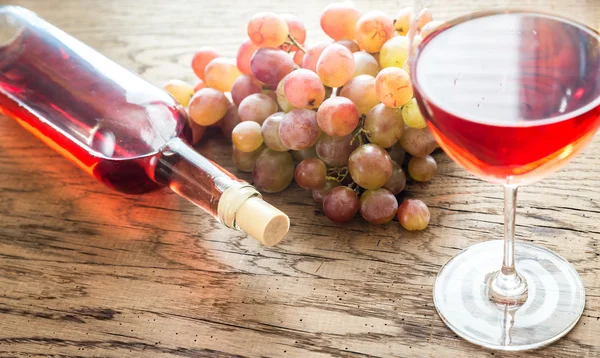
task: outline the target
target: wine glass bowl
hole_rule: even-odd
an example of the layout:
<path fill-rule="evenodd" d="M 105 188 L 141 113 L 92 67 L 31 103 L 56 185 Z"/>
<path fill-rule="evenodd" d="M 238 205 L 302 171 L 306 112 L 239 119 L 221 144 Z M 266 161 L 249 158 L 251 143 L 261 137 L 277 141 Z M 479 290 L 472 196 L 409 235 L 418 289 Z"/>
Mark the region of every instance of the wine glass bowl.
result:
<path fill-rule="evenodd" d="M 504 185 L 505 207 L 504 239 L 485 242 L 469 247 L 453 258 L 441 269 L 434 286 L 434 302 L 440 316 L 449 327 L 466 340 L 488 348 L 504 350 L 524 350 L 538 348 L 558 340 L 572 329 L 583 312 L 586 298 L 583 283 L 574 268 L 559 255 L 530 243 L 514 242 L 517 187 L 540 179 L 563 166 L 588 144 L 600 125 L 600 37 L 594 27 L 563 17 L 536 11 L 513 10 L 521 5 L 518 1 L 499 1 L 493 8 L 467 14 L 446 22 L 420 41 L 416 40 L 420 13 L 434 1 L 414 0 L 410 34 L 414 46 L 410 46 L 409 66 L 415 95 L 430 130 L 446 153 L 469 172 L 489 182 Z M 586 19 L 600 23 L 600 6 L 581 4 L 589 10 Z M 535 4 L 542 8 L 542 1 L 528 1 Z"/>

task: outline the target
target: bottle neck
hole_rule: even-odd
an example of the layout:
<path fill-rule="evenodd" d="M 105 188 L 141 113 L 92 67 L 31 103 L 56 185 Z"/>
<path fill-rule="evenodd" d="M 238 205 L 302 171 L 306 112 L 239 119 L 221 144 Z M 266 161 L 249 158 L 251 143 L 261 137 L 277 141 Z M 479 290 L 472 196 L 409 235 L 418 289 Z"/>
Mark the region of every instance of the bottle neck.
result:
<path fill-rule="evenodd" d="M 260 197 L 260 193 L 249 184 L 239 179 L 218 165 L 201 155 L 180 138 L 175 138 L 164 146 L 157 158 L 153 172 L 153 180 L 160 184 L 167 186 L 176 193 L 204 210 L 228 227 L 238 230 L 239 228 L 236 223 L 236 214 L 238 210 L 246 200 L 252 197 Z"/>

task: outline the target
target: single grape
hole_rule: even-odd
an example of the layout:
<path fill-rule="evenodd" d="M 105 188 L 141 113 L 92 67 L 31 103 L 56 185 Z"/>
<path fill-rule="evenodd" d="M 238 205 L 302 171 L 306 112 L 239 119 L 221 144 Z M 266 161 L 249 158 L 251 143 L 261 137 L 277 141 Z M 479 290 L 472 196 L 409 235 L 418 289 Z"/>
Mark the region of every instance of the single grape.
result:
<path fill-rule="evenodd" d="M 381 11 L 371 11 L 362 15 L 356 24 L 356 29 L 355 38 L 361 49 L 371 53 L 376 53 L 380 51 L 384 43 L 393 36 L 394 31 L 393 22 L 391 18 Z"/>
<path fill-rule="evenodd" d="M 332 87 L 340 87 L 350 80 L 355 70 L 355 65 L 352 53 L 345 47 L 339 44 L 334 43 L 325 48 L 317 62 L 317 73 L 325 86 Z"/>
<path fill-rule="evenodd" d="M 295 51 L 293 57 L 293 62 L 298 66 L 302 66 L 302 63 L 305 53 L 304 51 L 298 50 L 299 51 Z"/>
<path fill-rule="evenodd" d="M 262 87 L 260 83 L 250 75 L 243 75 L 238 77 L 233 84 L 231 91 L 231 96 L 234 103 L 239 106 L 243 99 L 247 97 L 252 94 L 258 93 L 262 93 Z"/>
<path fill-rule="evenodd" d="M 301 187 L 305 189 L 316 189 L 320 188 L 325 184 L 327 172 L 327 169 L 324 163 L 320 159 L 313 158 L 304 160 L 297 165 L 295 172 L 295 180 L 297 184 Z"/>
<path fill-rule="evenodd" d="M 340 184 L 339 182 L 335 180 L 326 180 L 325 184 L 320 188 L 312 190 L 312 195 L 313 199 L 317 205 L 318 207 L 322 206 L 324 197 L 328 194 L 330 190 L 341 185 Z"/>
<path fill-rule="evenodd" d="M 354 63 L 355 61 L 355 71 L 351 77 L 356 77 L 360 75 L 369 75 L 375 77 L 378 73 L 380 69 L 377 60 L 370 54 L 366 52 L 361 51 L 353 53 Z"/>
<path fill-rule="evenodd" d="M 388 181 L 382 187 L 388 190 L 395 195 L 403 191 L 406 185 L 406 175 L 401 166 L 396 162 L 392 160 L 392 175 Z"/>
<path fill-rule="evenodd" d="M 286 76 L 284 86 L 284 94 L 289 104 L 297 108 L 305 108 L 309 109 L 318 108 L 325 98 L 325 89 L 321 80 L 314 72 L 306 69 L 299 69 Z"/>
<path fill-rule="evenodd" d="M 359 76 L 352 78 L 341 90 L 337 96 L 348 98 L 355 104 L 359 112 L 359 115 L 367 115 L 371 108 L 380 103 L 380 101 L 377 95 L 375 87 L 375 79 L 373 76 L 365 75 L 359 75 Z"/>
<path fill-rule="evenodd" d="M 252 173 L 254 186 L 260 191 L 268 193 L 274 193 L 282 191 L 292 182 L 294 175 L 294 164 L 291 155 L 287 152 L 278 152 L 267 148 L 260 154 L 255 163 Z"/>
<path fill-rule="evenodd" d="M 279 129 L 279 135 L 282 143 L 288 148 L 294 150 L 299 150 L 308 148 L 314 145 L 317 141 L 321 132 L 318 126 L 315 112 L 307 109 L 294 109 L 285 115 L 281 122 Z"/>
<path fill-rule="evenodd" d="M 336 168 L 342 167 L 348 164 L 348 162 L 350 155 L 358 146 L 356 142 L 352 140 L 353 138 L 352 134 L 341 137 L 334 137 L 323 134 L 316 143 L 316 151 L 319 158 L 325 162 L 328 166 Z"/>
<path fill-rule="evenodd" d="M 360 48 L 356 42 L 352 40 L 341 40 L 334 42 L 337 44 L 339 44 L 347 48 L 351 53 L 355 53 L 361 51 Z"/>
<path fill-rule="evenodd" d="M 397 34 L 402 36 L 407 34 L 410 29 L 410 24 L 413 12 L 413 10 L 410 6 L 402 9 L 398 12 L 394 21 L 394 29 Z"/>
<path fill-rule="evenodd" d="M 389 152 L 391 159 L 401 165 L 405 162 L 404 161 L 406 154 L 405 150 L 401 146 L 400 142 L 399 142 L 395 144 L 390 148 Z"/>
<path fill-rule="evenodd" d="M 443 23 L 442 21 L 432 21 L 426 24 L 421 28 L 420 35 L 421 38 L 425 38 L 438 29 Z"/>
<path fill-rule="evenodd" d="M 259 48 L 251 58 L 250 65 L 253 75 L 260 81 L 275 88 L 280 81 L 287 75 L 293 71 L 294 67 L 294 63 L 290 55 L 283 50 L 271 48 Z"/>
<path fill-rule="evenodd" d="M 426 122 L 421 112 L 416 99 L 413 98 L 402 107 L 402 116 L 406 125 L 412 128 L 416 128 L 418 129 L 426 127 Z"/>
<path fill-rule="evenodd" d="M 338 186 L 331 189 L 323 199 L 323 212 L 332 222 L 342 223 L 350 221 L 355 216 L 359 209 L 360 202 L 355 192 L 347 186 Z"/>
<path fill-rule="evenodd" d="M 192 140 L 191 144 L 194 145 L 198 143 L 203 136 L 206 131 L 207 127 L 201 126 L 193 121 L 191 119 L 189 122 L 190 127 L 192 131 Z"/>
<path fill-rule="evenodd" d="M 289 75 L 285 77 L 279 82 L 279 83 L 276 89 L 276 94 L 277 102 L 279 106 L 283 112 L 287 113 L 294 109 L 295 107 L 289 103 L 286 96 L 285 95 L 284 88 L 285 82 L 287 78 Z"/>
<path fill-rule="evenodd" d="M 307 69 L 316 73 L 317 62 L 325 48 L 329 45 L 325 44 L 318 44 L 311 47 L 309 47 L 303 57 L 302 64 L 302 68 Z"/>
<path fill-rule="evenodd" d="M 388 148 L 396 144 L 403 134 L 404 128 L 404 124 L 400 109 L 390 108 L 381 103 L 370 109 L 364 122 L 364 128 L 367 132 L 366 135 L 370 142 L 378 145 L 384 148 Z"/>
<path fill-rule="evenodd" d="M 395 108 L 399 108 L 412 99 L 413 95 L 413 91 L 411 82 L 408 73 L 401 68 L 393 67 L 389 67 L 380 71 L 376 78 L 376 82 L 375 86 L 377 96 L 382 103 L 389 107 Z"/>
<path fill-rule="evenodd" d="M 167 92 L 179 103 L 184 107 L 188 106 L 190 100 L 195 92 L 193 87 L 189 84 L 183 81 L 179 80 L 171 80 L 164 84 L 163 89 Z"/>
<path fill-rule="evenodd" d="M 290 14 L 284 14 L 280 16 L 285 20 L 288 26 L 289 33 L 295 40 L 298 43 L 302 45 L 304 44 L 306 37 L 306 29 L 304 25 L 297 16 Z M 298 47 L 288 44 L 284 44 L 279 47 L 286 52 L 297 51 L 299 50 Z"/>
<path fill-rule="evenodd" d="M 252 57 L 258 48 L 250 39 L 246 39 L 241 45 L 237 53 L 236 59 L 236 63 L 238 68 L 243 74 L 248 75 L 252 75 L 252 71 L 250 67 L 250 61 Z"/>
<path fill-rule="evenodd" d="M 418 129 L 406 127 L 404 133 L 399 141 L 403 149 L 410 154 L 417 157 L 422 157 L 431 154 L 437 147 L 437 143 L 430 131 L 426 128 Z"/>
<path fill-rule="evenodd" d="M 217 50 L 212 47 L 201 47 L 199 51 L 194 54 L 191 65 L 194 72 L 200 79 L 205 80 L 205 76 L 204 75 L 206 66 L 214 59 L 220 57 L 220 55 Z"/>
<path fill-rule="evenodd" d="M 427 227 L 430 220 L 430 213 L 428 208 L 421 200 L 407 199 L 402 202 L 398 209 L 398 219 L 400 223 L 406 230 L 410 231 L 423 230 Z"/>
<path fill-rule="evenodd" d="M 406 61 L 408 57 L 409 51 L 409 38 L 405 36 L 397 36 L 392 38 L 385 43 L 381 49 L 380 54 L 380 63 L 382 68 L 393 67 L 402 67 Z"/>
<path fill-rule="evenodd" d="M 232 131 L 232 141 L 234 146 L 239 150 L 243 152 L 251 152 L 259 148 L 263 144 L 263 140 L 261 132 L 261 127 L 258 123 L 251 121 L 239 123 Z"/>
<path fill-rule="evenodd" d="M 242 100 L 238 108 L 239 115 L 242 122 L 249 121 L 253 121 L 261 124 L 271 115 L 278 111 L 278 107 L 276 102 L 272 98 L 265 94 L 261 93 L 255 93 L 257 94 L 252 94 Z"/>
<path fill-rule="evenodd" d="M 284 112 L 277 112 L 268 117 L 262 124 L 262 134 L 264 142 L 270 149 L 277 151 L 288 151 L 288 148 L 283 145 L 279 136 L 279 130 L 280 124 L 284 116 Z"/>
<path fill-rule="evenodd" d="M 388 181 L 392 174 L 392 162 L 388 153 L 382 148 L 374 144 L 366 144 L 359 147 L 350 155 L 348 163 L 350 175 L 355 182 L 360 186 L 366 189 L 375 189 L 381 187 Z"/>
<path fill-rule="evenodd" d="M 289 29 L 287 23 L 282 17 L 270 12 L 261 12 L 254 15 L 248 23 L 247 32 L 250 39 L 257 47 L 263 48 L 267 47 L 276 48 L 283 44 L 288 38 Z"/>
<path fill-rule="evenodd" d="M 230 103 L 226 96 L 222 92 L 212 88 L 203 88 L 194 94 L 189 103 L 189 107 L 188 109 L 190 118 L 199 125 L 206 126 L 212 125 L 218 122 L 222 118 L 224 117 L 228 109 Z"/>
<path fill-rule="evenodd" d="M 412 157 L 409 162 L 408 167 L 408 171 L 410 176 L 415 180 L 421 182 L 426 182 L 432 179 L 435 175 L 437 171 L 437 164 L 435 160 L 432 156 L 428 155 L 423 157 Z"/>
<path fill-rule="evenodd" d="M 324 101 L 317 111 L 317 120 L 319 126 L 323 132 L 330 136 L 345 136 L 353 132 L 359 122 L 359 116 L 358 111 L 354 103 L 350 100 L 344 97 L 334 97 Z"/>
<path fill-rule="evenodd" d="M 417 23 L 418 31 L 420 32 L 425 26 L 427 24 L 433 20 L 433 18 L 431 12 L 428 8 L 423 8 L 419 13 L 417 17 Z"/>
<path fill-rule="evenodd" d="M 228 140 L 232 141 L 232 134 L 233 130 L 241 121 L 238 113 L 238 109 L 236 105 L 230 104 L 227 112 L 220 122 L 221 123 L 220 127 L 223 134 Z"/>
<path fill-rule="evenodd" d="M 198 81 L 194 87 L 194 93 L 198 91 L 203 88 L 206 88 L 206 86 L 205 82 L 200 79 L 198 79 Z"/>
<path fill-rule="evenodd" d="M 218 57 L 214 59 L 206 66 L 204 74 L 206 83 L 208 87 L 214 88 L 223 92 L 230 92 L 236 79 L 242 75 L 238 68 L 234 59 Z"/>
<path fill-rule="evenodd" d="M 252 172 L 255 162 L 262 152 L 267 148 L 263 145 L 254 151 L 250 152 L 244 152 L 240 151 L 234 146 L 232 146 L 232 160 L 235 166 L 239 171 L 246 172 Z"/>
<path fill-rule="evenodd" d="M 360 215 L 368 222 L 374 224 L 384 224 L 393 220 L 397 213 L 398 207 L 398 203 L 394 195 L 389 190 L 382 188 L 365 191 L 361 196 L 360 201 Z"/>
<path fill-rule="evenodd" d="M 281 110 L 278 105 L 277 96 L 276 92 L 273 90 L 265 88 L 266 89 L 263 89 L 262 93 L 266 95 L 270 98 L 276 103 L 279 112 Z"/>
<path fill-rule="evenodd" d="M 360 11 L 351 4 L 347 2 L 339 2 L 337 3 L 333 3 L 327 6 L 321 15 L 320 22 L 321 27 L 326 34 L 335 40 L 352 40 L 355 38 L 356 24 L 361 15 Z"/>
<path fill-rule="evenodd" d="M 290 151 L 291 154 L 293 158 L 296 162 L 300 162 L 306 159 L 313 158 L 318 158 L 318 156 L 316 152 L 316 146 L 312 146 L 306 149 L 295 151 Z"/>

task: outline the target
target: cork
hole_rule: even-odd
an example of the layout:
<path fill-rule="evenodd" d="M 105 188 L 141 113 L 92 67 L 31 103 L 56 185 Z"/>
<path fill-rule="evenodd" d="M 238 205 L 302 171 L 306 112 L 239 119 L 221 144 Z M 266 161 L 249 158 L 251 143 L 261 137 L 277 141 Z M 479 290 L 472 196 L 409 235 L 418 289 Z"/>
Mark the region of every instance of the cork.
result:
<path fill-rule="evenodd" d="M 278 209 L 257 197 L 253 197 L 244 201 L 236 213 L 236 225 L 245 232 L 259 241 L 266 246 L 273 246 L 280 242 L 285 236 L 289 230 L 290 224 L 289 217 Z"/>

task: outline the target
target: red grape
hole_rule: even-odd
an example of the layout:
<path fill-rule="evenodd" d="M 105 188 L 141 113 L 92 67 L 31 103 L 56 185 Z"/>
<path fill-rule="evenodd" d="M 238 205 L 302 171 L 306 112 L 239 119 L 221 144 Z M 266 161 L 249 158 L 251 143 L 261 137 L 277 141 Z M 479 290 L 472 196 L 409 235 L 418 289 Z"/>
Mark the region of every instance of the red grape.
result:
<path fill-rule="evenodd" d="M 319 126 L 327 135 L 334 136 L 345 136 L 353 132 L 359 122 L 359 116 L 358 111 L 354 103 L 350 100 L 344 97 L 335 97 L 328 99 L 322 103 L 317 112 L 317 119 Z"/>
<path fill-rule="evenodd" d="M 339 187 L 332 188 L 323 199 L 323 213 L 332 221 L 340 223 L 350 221 L 355 216 L 359 209 L 360 202 L 355 192 L 347 186 L 337 186 Z"/>
<path fill-rule="evenodd" d="M 280 125 L 279 132 L 281 142 L 288 148 L 294 150 L 299 150 L 308 148 L 314 145 L 318 139 L 321 132 L 318 126 L 315 112 L 307 109 L 294 109 L 285 115 Z"/>
<path fill-rule="evenodd" d="M 398 207 L 398 203 L 394 195 L 389 191 L 382 188 L 365 191 L 361 196 L 360 201 L 360 214 L 365 220 L 373 224 L 384 224 L 390 222 L 396 215 Z"/>
<path fill-rule="evenodd" d="M 252 74 L 260 81 L 275 88 L 280 81 L 287 75 L 293 71 L 294 67 L 294 63 L 291 56 L 287 53 L 279 49 L 269 48 L 259 48 L 254 54 L 251 59 L 250 64 Z"/>
<path fill-rule="evenodd" d="M 205 80 L 204 74 L 206 66 L 214 59 L 221 56 L 220 55 L 215 48 L 211 47 L 202 47 L 199 51 L 195 53 L 193 57 L 191 66 L 194 72 L 200 79 Z"/>
<path fill-rule="evenodd" d="M 349 171 L 352 178 L 358 185 L 366 189 L 375 189 L 384 185 L 392 175 L 392 162 L 388 153 L 382 148 L 374 144 L 367 144 L 359 147 L 350 155 L 349 162 Z"/>
<path fill-rule="evenodd" d="M 309 158 L 311 159 L 306 159 L 299 163 L 295 171 L 295 179 L 297 184 L 301 187 L 305 189 L 316 189 L 320 188 L 325 184 L 327 172 L 327 169 L 324 163 L 320 159 L 314 158 Z"/>
<path fill-rule="evenodd" d="M 304 69 L 298 69 L 285 77 L 284 90 L 285 96 L 289 104 L 297 108 L 306 108 L 310 109 L 319 107 L 325 98 L 325 89 L 319 77 L 314 72 Z"/>
<path fill-rule="evenodd" d="M 250 61 L 252 57 L 258 48 L 249 38 L 243 42 L 238 51 L 236 58 L 236 63 L 238 68 L 243 74 L 248 75 L 252 75 L 252 71 L 250 67 Z"/>

